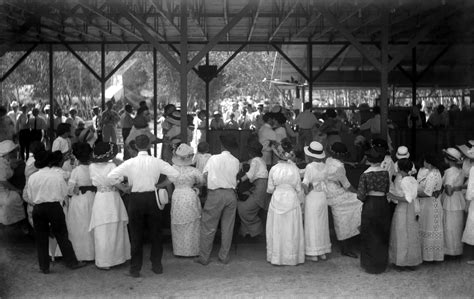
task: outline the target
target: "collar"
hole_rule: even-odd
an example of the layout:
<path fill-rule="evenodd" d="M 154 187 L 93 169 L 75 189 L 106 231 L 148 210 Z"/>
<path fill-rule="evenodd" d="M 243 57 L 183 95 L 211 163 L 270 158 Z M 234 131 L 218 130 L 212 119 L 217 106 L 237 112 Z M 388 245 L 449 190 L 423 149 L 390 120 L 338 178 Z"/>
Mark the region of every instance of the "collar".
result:
<path fill-rule="evenodd" d="M 374 172 L 383 171 L 387 171 L 380 166 L 371 166 L 366 170 L 365 169 L 364 173 Z"/>
<path fill-rule="evenodd" d="M 139 151 L 137 155 L 138 156 L 148 156 L 148 152 L 146 151 Z"/>

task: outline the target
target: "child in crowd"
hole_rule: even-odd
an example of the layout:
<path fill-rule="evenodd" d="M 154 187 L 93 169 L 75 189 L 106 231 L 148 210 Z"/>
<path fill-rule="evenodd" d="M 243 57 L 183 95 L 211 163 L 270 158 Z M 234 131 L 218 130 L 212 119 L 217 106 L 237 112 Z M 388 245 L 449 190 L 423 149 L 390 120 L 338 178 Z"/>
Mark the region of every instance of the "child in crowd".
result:
<path fill-rule="evenodd" d="M 422 263 L 422 252 L 419 234 L 419 227 L 418 220 L 420 208 L 417 196 L 418 183 L 412 174 L 413 163 L 405 157 L 398 161 L 398 171 L 394 185 L 391 189 L 388 198 L 397 204 L 392 220 L 390 237 L 389 256 L 389 261 L 402 269 L 414 270 L 414 267 Z"/>
<path fill-rule="evenodd" d="M 209 152 L 209 145 L 207 142 L 203 141 L 198 144 L 197 151 L 193 159 L 193 164 L 195 164 L 196 168 L 202 173 L 205 166 L 208 160 L 211 156 Z"/>
<path fill-rule="evenodd" d="M 78 260 L 83 261 L 91 261 L 95 259 L 94 248 L 94 237 L 93 233 L 89 231 L 89 227 L 96 190 L 97 188 L 93 186 L 90 176 L 89 167 L 92 149 L 88 143 L 77 143 L 73 145 L 73 152 L 79 163 L 77 167 L 73 169 L 68 184 L 68 192 L 71 197 L 69 201 L 68 209 L 66 219 L 70 239 L 76 254 Z"/>
<path fill-rule="evenodd" d="M 308 259 L 318 262 L 318 258 L 326 260 L 326 253 L 331 253 L 331 244 L 329 234 L 328 207 L 326 196 L 327 189 L 326 186 L 326 179 L 327 175 L 325 161 L 326 156 L 321 143 L 314 141 L 308 146 L 304 147 L 305 154 L 310 163 L 306 166 L 302 185 L 306 195 L 304 207 L 305 241 L 305 253 Z"/>
<path fill-rule="evenodd" d="M 172 159 L 173 166 L 179 173 L 179 176 L 170 178 L 170 182 L 174 183 L 175 189 L 172 196 L 171 213 L 171 228 L 173 248 L 173 254 L 177 256 L 199 256 L 199 250 L 200 225 L 201 217 L 201 206 L 198 195 L 197 188 L 204 183 L 202 172 L 191 166 L 194 152 L 193 148 L 186 144 L 182 143 L 177 148 Z"/>
<path fill-rule="evenodd" d="M 240 233 L 243 236 L 250 235 L 250 237 L 254 237 L 263 233 L 264 226 L 262 220 L 259 216 L 259 213 L 261 209 L 267 210 L 267 194 L 266 192 L 268 180 L 268 171 L 265 162 L 262 158 L 262 150 L 263 146 L 259 143 L 257 139 L 253 139 L 248 143 L 247 147 L 250 158 L 250 168 L 239 181 L 243 182 L 248 180 L 252 185 L 249 192 L 249 197 L 244 201 L 237 201 L 237 209 L 241 220 Z"/>
<path fill-rule="evenodd" d="M 464 213 L 466 205 L 464 197 L 462 193 L 462 187 L 464 184 L 464 175 L 461 168 L 462 162 L 462 155 L 456 148 L 449 148 L 443 151 L 445 159 L 445 163 L 449 164 L 449 168 L 444 172 L 443 181 L 444 191 L 441 197 L 444 213 L 443 223 L 444 233 L 444 237 L 445 255 L 454 256 L 458 256 L 462 255 L 463 251 L 462 237 L 464 226 Z"/>

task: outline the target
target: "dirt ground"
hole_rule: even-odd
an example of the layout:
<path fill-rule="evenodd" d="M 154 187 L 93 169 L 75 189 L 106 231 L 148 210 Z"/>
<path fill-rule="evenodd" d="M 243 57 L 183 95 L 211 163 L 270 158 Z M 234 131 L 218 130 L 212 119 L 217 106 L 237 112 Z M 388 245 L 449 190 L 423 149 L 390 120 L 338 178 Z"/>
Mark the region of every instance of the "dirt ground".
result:
<path fill-rule="evenodd" d="M 17 230 L 0 226 L 0 298 L 18 298 L 85 297 L 89 298 L 116 297 L 122 298 L 139 297 L 262 297 L 456 297 L 474 297 L 474 267 L 466 264 L 465 259 L 437 264 L 422 265 L 415 272 L 400 272 L 392 268 L 382 275 L 370 275 L 362 271 L 359 265 L 359 260 L 341 256 L 336 245 L 326 261 L 310 262 L 297 266 L 273 266 L 265 261 L 265 244 L 264 239 L 254 242 L 241 240 L 231 249 L 231 263 L 225 265 L 219 263 L 214 251 L 211 263 L 207 266 L 200 265 L 187 258 L 177 258 L 173 256 L 170 242 L 166 242 L 163 260 L 164 274 L 158 276 L 152 272 L 150 262 L 146 259 L 139 279 L 135 279 L 127 276 L 128 264 L 115 267 L 108 271 L 99 270 L 92 264 L 77 270 L 69 270 L 60 261 L 53 264 L 49 275 L 41 274 L 38 269 L 34 240 Z M 145 246 L 145 256 L 149 255 L 149 246 Z"/>

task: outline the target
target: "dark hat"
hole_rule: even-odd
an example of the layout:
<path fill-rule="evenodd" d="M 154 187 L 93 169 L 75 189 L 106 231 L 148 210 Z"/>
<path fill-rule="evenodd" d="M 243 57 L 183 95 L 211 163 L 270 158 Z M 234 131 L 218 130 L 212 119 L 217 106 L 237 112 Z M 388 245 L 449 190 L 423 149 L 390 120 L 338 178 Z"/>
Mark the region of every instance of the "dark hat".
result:
<path fill-rule="evenodd" d="M 335 110 L 331 108 L 330 108 L 326 110 L 326 115 L 329 117 L 333 118 L 337 117 L 337 114 Z"/>
<path fill-rule="evenodd" d="M 201 153 L 205 153 L 209 152 L 210 148 L 209 143 L 208 143 L 204 141 L 202 142 L 200 142 L 197 147 L 197 151 Z"/>
<path fill-rule="evenodd" d="M 378 147 L 374 147 L 369 150 L 365 152 L 366 158 L 367 156 L 367 161 L 371 163 L 380 163 L 384 160 L 385 156 L 385 152 L 383 149 L 383 148 Z"/>
<path fill-rule="evenodd" d="M 349 153 L 347 148 L 345 144 L 341 142 L 334 142 L 329 149 L 330 155 L 337 158 L 338 157 L 346 157 L 348 154 Z"/>
<path fill-rule="evenodd" d="M 97 142 L 94 146 L 91 161 L 96 163 L 107 162 L 114 158 L 117 154 L 118 152 L 118 148 L 116 144 L 115 143 L 103 142 Z"/>
<path fill-rule="evenodd" d="M 238 144 L 233 136 L 229 135 L 220 135 L 220 137 L 219 137 L 221 142 L 224 147 L 225 148 L 229 150 L 238 148 Z"/>
<path fill-rule="evenodd" d="M 262 151 L 263 147 L 261 143 L 256 139 L 252 139 L 254 140 L 250 140 L 247 145 L 248 152 L 253 154 L 253 156 L 260 157 L 262 156 Z"/>
<path fill-rule="evenodd" d="M 88 163 L 90 160 L 92 152 L 92 148 L 91 147 L 88 143 L 84 142 L 80 142 L 73 144 L 72 148 L 74 156 L 82 163 Z"/>
<path fill-rule="evenodd" d="M 58 166 L 60 167 L 62 166 L 63 158 L 63 154 L 59 150 L 51 153 L 49 159 L 49 165 L 50 167 L 54 166 Z"/>
<path fill-rule="evenodd" d="M 35 162 L 34 161 L 34 166 L 39 169 L 46 167 L 49 165 L 50 157 L 50 153 L 51 152 L 43 150 L 45 151 L 40 151 L 34 154 Z"/>
<path fill-rule="evenodd" d="M 71 129 L 71 125 L 68 123 L 60 123 L 57 128 L 56 132 L 59 137 L 65 133 L 70 132 Z"/>

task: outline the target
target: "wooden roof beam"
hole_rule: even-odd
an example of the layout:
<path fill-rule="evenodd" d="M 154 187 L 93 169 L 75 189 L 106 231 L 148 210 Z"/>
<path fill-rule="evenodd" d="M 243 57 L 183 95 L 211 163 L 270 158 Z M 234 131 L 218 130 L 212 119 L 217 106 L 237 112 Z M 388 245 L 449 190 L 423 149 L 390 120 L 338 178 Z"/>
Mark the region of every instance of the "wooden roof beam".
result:
<path fill-rule="evenodd" d="M 256 8 L 255 13 L 254 13 L 252 18 L 253 18 L 252 24 L 249 31 L 247 39 L 247 41 L 250 41 L 252 37 L 253 33 L 254 30 L 257 23 L 258 17 L 259 17 L 260 9 L 262 1 L 263 0 L 258 0 L 258 3 Z"/>
<path fill-rule="evenodd" d="M 117 20 L 118 21 L 113 20 L 112 18 L 108 16 L 102 11 L 96 8 L 82 2 L 78 2 L 81 7 L 86 10 L 110 22 L 121 29 L 122 30 L 131 35 L 139 40 L 143 39 L 142 38 L 130 29 L 123 25 Z"/>
<path fill-rule="evenodd" d="M 308 29 L 312 26 L 320 19 L 321 15 L 322 14 L 318 12 L 316 15 L 312 15 L 310 19 L 308 21 L 305 26 L 302 27 L 291 37 L 295 38 L 299 37 L 304 31 Z"/>
<path fill-rule="evenodd" d="M 101 82 L 101 76 L 99 76 L 95 70 L 90 67 L 88 63 L 78 54 L 63 40 L 62 39 L 62 43 L 71 54 L 76 57 L 85 68 L 100 82 Z"/>
<path fill-rule="evenodd" d="M 118 3 L 117 2 L 116 6 L 122 17 L 126 18 L 141 34 L 143 39 L 150 43 L 155 49 L 161 53 L 164 57 L 176 70 L 180 71 L 180 64 L 176 60 L 167 50 L 160 42 L 158 38 L 152 35 L 146 28 L 147 27 L 142 20 L 134 15 L 129 11 L 125 5 Z"/>
<path fill-rule="evenodd" d="M 298 66 L 283 52 L 285 51 L 282 51 L 280 47 L 279 48 L 276 44 L 272 44 L 273 48 L 292 66 L 307 82 L 310 82 L 310 77 Z"/>
<path fill-rule="evenodd" d="M 142 44 L 138 44 L 128 53 L 127 54 L 116 66 L 107 76 L 105 76 L 104 80 L 107 81 L 119 70 L 122 65 L 126 63 L 133 54 L 138 50 L 141 45 Z"/>
<path fill-rule="evenodd" d="M 200 61 L 213 47 L 219 43 L 223 36 L 225 36 L 243 17 L 247 15 L 247 14 L 254 6 L 254 2 L 250 0 L 245 7 L 242 8 L 225 27 L 204 46 L 192 60 L 188 63 L 186 68 L 188 71 Z"/>
<path fill-rule="evenodd" d="M 178 32 L 181 32 L 181 30 L 178 25 L 175 24 L 172 16 L 169 11 L 167 12 L 160 6 L 156 4 L 157 3 L 153 0 L 150 0 L 150 3 L 161 16 Z"/>
<path fill-rule="evenodd" d="M 27 18 L 26 22 L 21 25 L 18 30 L 17 34 L 15 34 L 15 37 L 11 39 L 7 42 L 0 45 L 0 57 L 1 57 L 7 52 L 29 31 L 32 26 L 39 24 L 39 18 L 35 17 L 33 17 L 28 19 Z"/>
<path fill-rule="evenodd" d="M 344 36 L 362 55 L 365 58 L 378 70 L 381 71 L 381 64 L 379 60 L 375 57 L 371 55 L 371 53 L 367 51 L 366 47 L 361 44 L 344 25 L 340 24 L 336 18 L 329 10 L 326 6 L 319 6 L 318 9 L 323 15 L 326 20 Z"/>
<path fill-rule="evenodd" d="M 10 74 L 26 59 L 37 46 L 39 44 L 35 44 L 29 48 L 24 55 L 17 60 L 15 64 L 11 67 L 1 76 L 0 81 L 1 82 L 2 82 L 6 79 L 7 79 Z"/>
<path fill-rule="evenodd" d="M 447 52 L 448 52 L 452 45 L 453 44 L 448 44 L 448 45 L 444 47 L 442 51 L 432 60 L 430 62 L 417 76 L 416 80 L 418 81 L 430 70 L 443 55 Z"/>
<path fill-rule="evenodd" d="M 225 26 L 227 26 L 229 22 L 228 19 L 228 0 L 224 0 L 223 6 L 224 20 Z M 230 37 L 229 32 L 227 32 L 226 35 L 226 39 L 229 43 Z"/>
<path fill-rule="evenodd" d="M 288 19 L 294 11 L 300 0 L 296 0 L 286 14 L 282 19 L 273 32 L 270 36 L 268 41 L 271 42 L 272 42 L 275 37 L 284 24 Z"/>
<path fill-rule="evenodd" d="M 311 83 L 315 82 L 317 78 L 319 78 L 332 63 L 350 46 L 350 43 L 349 43 L 345 45 L 323 66 L 321 68 L 313 77 L 312 74 L 312 69 L 310 74 L 311 78 L 310 79 Z"/>

